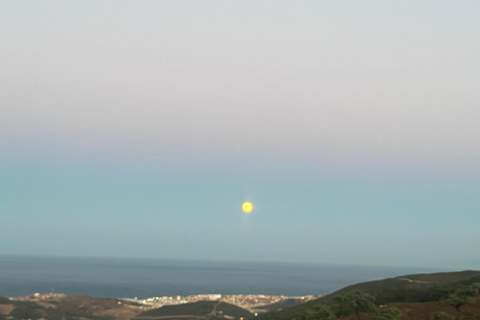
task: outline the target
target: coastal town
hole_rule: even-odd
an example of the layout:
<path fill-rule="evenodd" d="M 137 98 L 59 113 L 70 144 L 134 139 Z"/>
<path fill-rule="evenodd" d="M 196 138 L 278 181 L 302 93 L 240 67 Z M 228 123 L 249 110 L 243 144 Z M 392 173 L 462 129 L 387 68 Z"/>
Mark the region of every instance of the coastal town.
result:
<path fill-rule="evenodd" d="M 168 305 L 174 305 L 190 303 L 194 303 L 200 301 L 214 301 L 223 302 L 236 305 L 252 312 L 266 312 L 270 309 L 266 307 L 276 304 L 280 304 L 288 300 L 295 301 L 298 303 L 302 303 L 321 297 L 318 295 L 310 295 L 295 297 L 273 295 L 253 294 L 231 294 L 227 295 L 217 294 L 197 294 L 199 295 L 179 296 L 181 295 L 173 296 L 151 297 L 152 298 L 142 299 L 134 298 L 132 299 L 128 298 L 120 299 L 129 302 L 138 302 L 144 305 L 151 306 L 157 308 Z"/>
<path fill-rule="evenodd" d="M 279 295 L 247 294 L 229 294 L 225 295 L 219 294 L 199 294 L 195 295 L 183 296 L 178 295 L 174 296 L 169 296 L 153 297 L 142 299 L 137 297 L 129 298 L 119 298 L 117 304 L 133 307 L 136 306 L 142 310 L 146 310 L 168 306 L 192 303 L 203 301 L 214 301 L 220 303 L 226 303 L 238 306 L 253 313 L 261 313 L 276 310 L 281 310 L 285 302 L 289 306 L 306 302 L 321 297 L 318 295 L 310 295 L 294 297 Z M 67 295 L 60 293 L 48 293 L 44 294 L 38 293 L 22 297 L 9 298 L 12 300 L 20 301 L 45 302 L 64 299 Z"/>

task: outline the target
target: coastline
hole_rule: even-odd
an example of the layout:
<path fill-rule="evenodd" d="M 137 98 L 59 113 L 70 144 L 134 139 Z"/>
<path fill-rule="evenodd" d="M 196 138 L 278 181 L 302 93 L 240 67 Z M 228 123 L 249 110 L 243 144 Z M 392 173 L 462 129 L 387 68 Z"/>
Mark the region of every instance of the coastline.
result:
<path fill-rule="evenodd" d="M 298 264 L 242 262 L 234 261 L 210 261 L 154 259 L 128 259 L 52 257 L 16 257 L 0 255 L 0 282 L 0 296 L 11 297 L 27 296 L 35 292 L 60 292 L 70 295 L 84 294 L 94 297 L 110 297 L 114 298 L 137 297 L 141 299 L 168 296 L 186 296 L 202 294 L 245 294 L 287 296 L 325 295 L 350 284 L 408 274 L 444 271 L 431 268 L 337 265 L 325 264 Z"/>
<path fill-rule="evenodd" d="M 124 304 L 134 306 L 139 306 L 142 311 L 159 308 L 166 306 L 176 306 L 184 304 L 190 304 L 205 301 L 212 301 L 218 303 L 225 303 L 239 307 L 253 313 L 261 313 L 273 311 L 280 309 L 273 306 L 278 305 L 280 306 L 288 300 L 290 305 L 299 304 L 307 302 L 321 297 L 321 295 L 291 296 L 279 295 L 247 294 L 230 294 L 226 295 L 218 294 L 198 294 L 187 296 L 171 296 L 153 297 L 142 299 L 136 297 L 130 298 L 111 298 L 107 297 L 103 298 L 90 298 L 97 299 L 112 299 L 117 300 L 118 305 Z M 72 296 L 61 293 L 35 293 L 21 297 L 10 297 L 9 300 L 13 301 L 17 301 L 41 303 L 57 302 Z"/>

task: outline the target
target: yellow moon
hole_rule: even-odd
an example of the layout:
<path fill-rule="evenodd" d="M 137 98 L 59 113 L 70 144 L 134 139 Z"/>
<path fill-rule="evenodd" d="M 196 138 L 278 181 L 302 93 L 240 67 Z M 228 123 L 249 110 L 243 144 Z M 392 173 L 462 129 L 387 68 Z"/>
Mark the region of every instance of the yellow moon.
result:
<path fill-rule="evenodd" d="M 246 213 L 250 213 L 252 211 L 253 207 L 253 205 L 249 202 L 244 202 L 242 206 L 242 210 Z"/>

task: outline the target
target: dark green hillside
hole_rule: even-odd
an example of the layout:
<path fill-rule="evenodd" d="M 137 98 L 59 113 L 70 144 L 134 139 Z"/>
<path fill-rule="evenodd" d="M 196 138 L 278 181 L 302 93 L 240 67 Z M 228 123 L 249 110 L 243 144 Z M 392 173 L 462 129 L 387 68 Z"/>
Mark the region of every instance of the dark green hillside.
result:
<path fill-rule="evenodd" d="M 12 303 L 9 299 L 4 297 L 0 297 L 0 304 L 10 304 Z"/>
<path fill-rule="evenodd" d="M 200 301 L 200 302 L 166 306 L 144 312 L 133 319 L 147 319 L 159 318 L 166 319 L 170 317 L 170 319 L 180 318 L 187 319 L 189 318 L 194 319 L 219 318 L 226 316 L 231 316 L 235 318 L 245 317 L 244 318 L 252 317 L 254 315 L 246 310 L 230 304 L 224 303 L 219 303 L 215 301 Z"/>
<path fill-rule="evenodd" d="M 287 299 L 287 300 L 268 305 L 264 306 L 260 309 L 264 312 L 274 312 L 293 307 L 300 304 L 299 300 L 297 299 Z"/>
<path fill-rule="evenodd" d="M 232 316 L 236 318 L 245 317 L 243 318 L 248 318 L 252 316 L 253 314 L 247 310 L 237 306 L 226 303 L 221 303 L 217 305 L 216 310 L 217 311 L 223 312 L 224 315 Z"/>
<path fill-rule="evenodd" d="M 330 304 L 334 298 L 353 290 L 359 290 L 366 293 L 375 295 L 377 304 L 384 304 L 392 302 L 417 302 L 438 301 L 446 298 L 451 290 L 457 285 L 473 283 L 480 280 L 480 271 L 463 271 L 457 272 L 408 275 L 356 284 L 343 288 L 331 294 L 314 301 L 326 304 Z"/>
<path fill-rule="evenodd" d="M 480 280 L 480 271 L 466 270 L 467 271 L 455 272 L 448 272 L 428 274 L 416 274 L 397 277 L 397 279 L 406 278 L 415 281 L 442 283 L 463 282 L 467 282 L 473 279 Z"/>
<path fill-rule="evenodd" d="M 213 311 L 215 306 L 216 302 L 212 301 L 199 301 L 201 302 L 165 306 L 160 308 L 154 309 L 142 313 L 136 318 L 145 317 L 158 317 L 169 316 L 184 315 L 205 316 Z"/>
<path fill-rule="evenodd" d="M 333 309 L 338 308 L 338 299 L 348 293 L 355 291 L 360 291 L 366 294 L 373 296 L 376 305 L 383 305 L 391 303 L 420 303 L 432 301 L 441 301 L 446 300 L 455 289 L 466 286 L 472 283 L 480 281 L 480 271 L 462 271 L 457 272 L 426 274 L 408 275 L 392 278 L 355 284 L 341 289 L 333 293 L 307 303 L 296 306 L 274 313 L 268 313 L 258 316 L 259 320 L 290 320 L 295 318 L 302 319 L 313 313 L 321 305 L 329 306 Z"/>
<path fill-rule="evenodd" d="M 45 315 L 45 314 L 42 309 L 39 305 L 33 302 L 23 302 L 15 301 L 12 303 L 15 307 L 15 309 L 8 314 L 9 317 L 13 317 L 15 319 L 35 319 L 40 318 Z"/>

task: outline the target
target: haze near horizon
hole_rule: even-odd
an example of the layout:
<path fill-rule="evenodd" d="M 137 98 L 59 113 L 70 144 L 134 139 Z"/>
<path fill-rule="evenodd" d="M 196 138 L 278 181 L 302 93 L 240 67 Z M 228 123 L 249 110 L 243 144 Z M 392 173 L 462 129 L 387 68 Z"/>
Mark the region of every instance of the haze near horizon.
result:
<path fill-rule="evenodd" d="M 480 20 L 480 3 L 473 1 L 383 1 L 207 2 L 48 1 L 44 2 L 3 1 L 0 5 L 0 254 L 97 256 L 332 263 L 480 269 L 480 240 L 477 229 L 480 222 L 480 107 Z M 254 210 L 247 215 L 242 210 L 243 202 L 252 202 Z"/>

